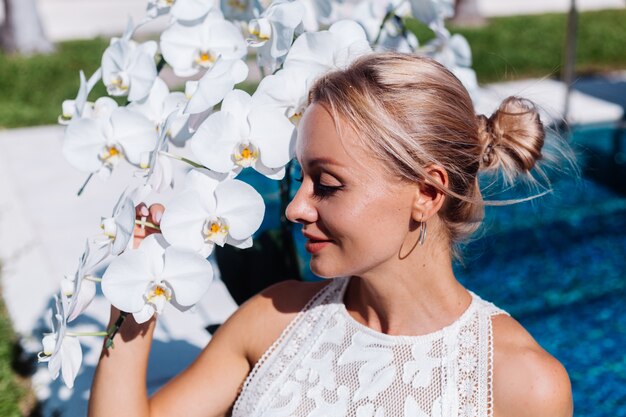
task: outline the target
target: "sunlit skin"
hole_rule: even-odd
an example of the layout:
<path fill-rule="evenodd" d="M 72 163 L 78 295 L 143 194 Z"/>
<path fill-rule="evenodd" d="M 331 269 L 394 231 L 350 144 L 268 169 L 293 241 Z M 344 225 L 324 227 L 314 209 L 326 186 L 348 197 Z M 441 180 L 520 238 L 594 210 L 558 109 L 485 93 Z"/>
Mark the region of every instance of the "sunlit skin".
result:
<path fill-rule="evenodd" d="M 418 184 L 403 181 L 391 174 L 372 152 L 359 142 L 357 133 L 341 121 L 335 121 L 322 105 L 312 104 L 305 112 L 299 124 L 297 155 L 303 170 L 302 185 L 287 210 L 288 219 L 303 224 L 308 250 L 312 253 L 311 270 L 322 277 L 352 276 L 344 301 L 349 312 L 355 319 L 376 331 L 392 334 L 417 335 L 435 331 L 455 321 L 470 304 L 470 294 L 457 281 L 452 271 L 449 247 L 438 216 L 446 197 L 426 182 Z M 130 321 L 116 338 L 115 349 L 104 352 L 96 373 L 90 399 L 90 416 L 224 416 L 228 414 L 249 371 L 311 297 L 327 284 L 327 280 L 319 283 L 284 282 L 269 288 L 247 302 L 224 324 L 192 365 L 148 400 L 145 385 L 145 375 L 155 318 L 140 326 Z M 567 417 L 572 415 L 571 391 L 567 374 L 561 365 L 541 348 L 514 319 L 501 314 L 493 319 L 494 345 L 494 417 L 546 416 Z M 137 215 L 158 224 L 164 207 L 139 205 Z M 447 174 L 442 167 L 432 166 L 427 169 L 433 180 L 447 186 Z M 428 223 L 428 235 L 423 245 L 417 245 L 421 221 Z M 155 230 L 135 229 L 135 244 Z M 338 135 L 335 122 L 341 124 L 343 135 Z M 112 321 L 119 314 L 113 308 Z"/>

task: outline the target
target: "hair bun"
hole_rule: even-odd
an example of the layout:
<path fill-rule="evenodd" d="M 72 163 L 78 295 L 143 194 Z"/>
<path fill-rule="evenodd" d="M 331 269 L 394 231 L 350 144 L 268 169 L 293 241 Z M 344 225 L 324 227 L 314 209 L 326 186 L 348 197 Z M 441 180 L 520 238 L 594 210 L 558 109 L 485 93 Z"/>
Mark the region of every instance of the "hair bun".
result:
<path fill-rule="evenodd" d="M 478 126 L 478 138 L 482 145 L 481 162 L 481 169 L 486 170 L 501 169 L 507 179 L 511 180 L 520 174 L 529 172 L 542 156 L 541 150 L 544 144 L 545 132 L 538 112 L 535 106 L 531 101 L 521 98 L 512 96 L 504 100 L 496 111 L 488 119 L 483 115 L 477 116 Z"/>

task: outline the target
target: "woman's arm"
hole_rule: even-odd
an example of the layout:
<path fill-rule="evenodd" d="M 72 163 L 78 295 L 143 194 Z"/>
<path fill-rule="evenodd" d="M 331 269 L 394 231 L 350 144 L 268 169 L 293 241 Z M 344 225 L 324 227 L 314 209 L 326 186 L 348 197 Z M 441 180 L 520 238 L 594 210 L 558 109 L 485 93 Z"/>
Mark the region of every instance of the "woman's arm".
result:
<path fill-rule="evenodd" d="M 224 416 L 228 414 L 250 369 L 279 336 L 289 323 L 312 297 L 329 282 L 308 283 L 285 281 L 268 288 L 245 303 L 219 328 L 207 346 L 188 368 L 169 382 L 148 400 L 146 389 L 146 375 L 148 355 L 155 323 L 155 318 L 144 324 L 138 326 L 129 315 L 120 332 L 114 339 L 115 348 L 103 351 L 95 376 L 89 407 L 89 417 L 115 416 L 150 417 L 179 416 L 192 417 Z M 117 317 L 114 310 L 112 320 Z"/>
<path fill-rule="evenodd" d="M 249 306 L 234 314 L 212 340 L 192 366 L 149 400 L 147 394 L 146 379 L 149 354 L 156 322 L 156 316 L 144 324 L 137 324 L 132 315 L 128 315 L 113 341 L 115 347 L 107 349 L 104 345 L 94 378 L 89 405 L 89 417 L 114 416 L 150 417 L 167 415 L 204 416 L 218 416 L 226 414 L 232 403 L 242 382 L 250 369 L 246 351 L 247 347 L 240 336 L 250 321 L 247 312 L 260 303 L 252 301 Z M 142 204 L 136 208 L 137 218 L 145 218 L 158 226 L 164 206 L 154 205 L 149 208 Z M 134 227 L 134 248 L 149 234 L 156 233 L 155 229 Z M 119 316 L 119 311 L 112 307 L 109 327 Z"/>

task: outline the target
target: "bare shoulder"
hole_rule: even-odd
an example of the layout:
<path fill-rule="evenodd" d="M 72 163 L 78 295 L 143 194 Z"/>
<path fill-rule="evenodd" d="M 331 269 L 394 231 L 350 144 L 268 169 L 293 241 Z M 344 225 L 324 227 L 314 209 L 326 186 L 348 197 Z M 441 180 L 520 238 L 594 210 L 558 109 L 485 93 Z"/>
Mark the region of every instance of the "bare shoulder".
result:
<path fill-rule="evenodd" d="M 514 319 L 505 315 L 498 315 L 493 318 L 494 352 L 494 370 L 493 381 L 494 417 L 523 417 L 538 416 L 569 417 L 573 416 L 573 407 L 570 381 L 567 372 L 560 362 L 543 349 L 521 325 Z"/>
<path fill-rule="evenodd" d="M 304 282 L 289 280 L 272 285 L 247 301 L 237 311 L 223 326 L 228 327 L 230 332 L 238 333 L 248 361 L 252 365 L 257 362 L 264 353 L 280 335 L 287 326 L 316 294 L 329 283 L 328 281 L 316 282 Z"/>

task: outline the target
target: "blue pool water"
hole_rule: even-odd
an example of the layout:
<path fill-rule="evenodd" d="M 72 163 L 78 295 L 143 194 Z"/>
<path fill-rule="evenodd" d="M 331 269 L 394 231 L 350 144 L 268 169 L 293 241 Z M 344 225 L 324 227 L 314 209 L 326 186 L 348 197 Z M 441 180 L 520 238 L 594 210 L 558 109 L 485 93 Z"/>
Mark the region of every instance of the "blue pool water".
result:
<path fill-rule="evenodd" d="M 485 224 L 478 238 L 466 245 L 462 264 L 455 265 L 457 276 L 470 289 L 508 311 L 528 330 L 543 347 L 562 362 L 568 371 L 572 382 L 576 416 L 603 417 L 626 416 L 626 197 L 598 180 L 599 176 L 591 172 L 579 179 L 568 176 L 553 179 L 553 192 L 536 200 L 502 207 L 487 207 Z M 579 161 L 584 172 L 589 159 L 600 154 L 600 167 L 603 167 L 602 157 L 614 157 L 616 140 L 626 141 L 626 137 L 617 138 L 609 128 L 578 130 L 572 139 L 581 151 Z M 267 214 L 262 229 L 277 228 L 279 216 L 278 191 L 276 183 L 247 172 L 243 178 L 266 192 Z M 306 279 L 314 279 L 306 267 L 308 255 L 303 251 L 300 233 L 296 229 L 295 234 Z M 524 195 L 509 191 L 493 198 L 509 198 Z M 624 178 L 608 178 L 606 183 L 626 182 Z M 607 175 L 623 172 L 609 170 Z"/>

